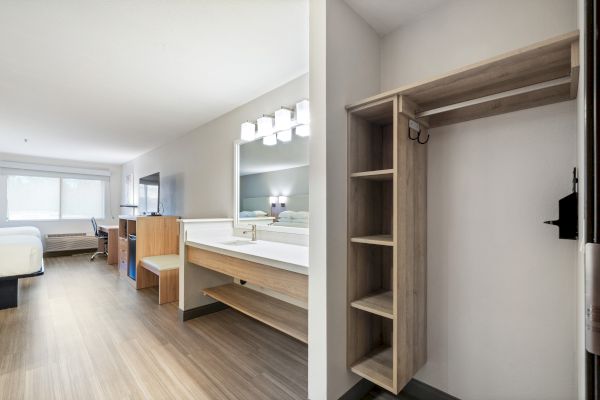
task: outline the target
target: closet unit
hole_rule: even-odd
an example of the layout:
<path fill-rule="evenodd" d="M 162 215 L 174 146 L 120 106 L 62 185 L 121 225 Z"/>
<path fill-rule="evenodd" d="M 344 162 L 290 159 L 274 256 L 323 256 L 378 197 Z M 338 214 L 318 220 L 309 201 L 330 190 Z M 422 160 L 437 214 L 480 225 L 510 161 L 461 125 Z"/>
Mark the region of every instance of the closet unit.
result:
<path fill-rule="evenodd" d="M 394 393 L 398 393 L 426 361 L 426 248 L 427 242 L 426 221 L 427 153 L 428 129 L 446 125 L 573 99 L 577 96 L 579 73 L 579 33 L 572 32 L 458 70 L 444 76 L 410 85 L 366 99 L 348 107 L 348 176 L 347 365 L 353 372 Z"/>

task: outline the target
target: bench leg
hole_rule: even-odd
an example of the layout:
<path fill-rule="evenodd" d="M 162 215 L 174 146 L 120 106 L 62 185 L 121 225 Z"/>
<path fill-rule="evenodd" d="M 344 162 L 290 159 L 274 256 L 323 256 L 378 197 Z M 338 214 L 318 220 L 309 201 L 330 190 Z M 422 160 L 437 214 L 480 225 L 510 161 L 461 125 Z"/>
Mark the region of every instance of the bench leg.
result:
<path fill-rule="evenodd" d="M 159 304 L 162 304 L 177 301 L 179 292 L 179 269 L 172 269 L 174 270 L 161 271 L 159 278 Z"/>
<path fill-rule="evenodd" d="M 0 310 L 4 309 L 17 307 L 18 303 L 18 279 L 13 279 L 9 280 L 4 280 L 0 281 Z"/>

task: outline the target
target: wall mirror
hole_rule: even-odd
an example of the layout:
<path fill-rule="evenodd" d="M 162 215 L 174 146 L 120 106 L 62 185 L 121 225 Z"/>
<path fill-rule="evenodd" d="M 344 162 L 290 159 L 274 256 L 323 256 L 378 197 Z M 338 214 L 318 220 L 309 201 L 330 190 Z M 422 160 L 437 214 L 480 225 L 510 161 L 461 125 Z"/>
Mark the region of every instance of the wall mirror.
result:
<path fill-rule="evenodd" d="M 246 141 L 236 141 L 234 146 L 235 162 L 234 218 L 236 227 L 246 227 L 252 224 L 256 224 L 258 229 L 304 234 L 308 234 L 309 224 L 309 138 L 300 136 L 294 134 L 291 140 L 283 142 L 278 140 L 275 145 L 265 145 L 262 140 Z"/>

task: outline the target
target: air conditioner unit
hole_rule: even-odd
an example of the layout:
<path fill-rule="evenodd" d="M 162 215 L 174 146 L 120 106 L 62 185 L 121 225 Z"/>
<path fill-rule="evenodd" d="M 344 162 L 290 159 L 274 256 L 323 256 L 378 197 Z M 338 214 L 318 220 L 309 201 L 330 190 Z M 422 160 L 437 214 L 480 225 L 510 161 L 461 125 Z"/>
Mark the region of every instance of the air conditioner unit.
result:
<path fill-rule="evenodd" d="M 67 233 L 65 234 L 50 234 L 46 235 L 46 252 L 54 252 L 80 250 L 90 250 L 97 249 L 98 245 L 98 239 L 94 236 L 88 235 L 85 233 Z"/>

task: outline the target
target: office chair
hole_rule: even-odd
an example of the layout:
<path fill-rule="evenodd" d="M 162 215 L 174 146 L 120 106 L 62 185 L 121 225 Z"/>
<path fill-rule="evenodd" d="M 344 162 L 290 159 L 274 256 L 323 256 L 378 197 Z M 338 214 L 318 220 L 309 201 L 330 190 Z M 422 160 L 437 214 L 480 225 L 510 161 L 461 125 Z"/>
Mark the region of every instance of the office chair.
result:
<path fill-rule="evenodd" d="M 98 230 L 98 226 L 96 221 L 94 217 L 92 217 L 91 220 L 95 236 L 96 237 L 100 240 L 102 240 L 104 251 L 98 251 L 94 253 L 90 259 L 90 262 L 94 260 L 97 255 L 101 255 L 108 256 L 108 234 L 104 232 Z"/>

